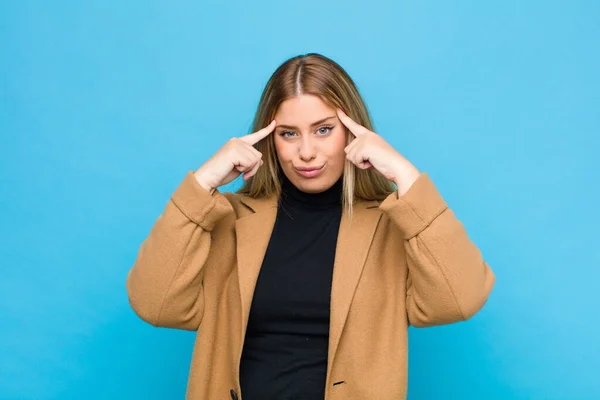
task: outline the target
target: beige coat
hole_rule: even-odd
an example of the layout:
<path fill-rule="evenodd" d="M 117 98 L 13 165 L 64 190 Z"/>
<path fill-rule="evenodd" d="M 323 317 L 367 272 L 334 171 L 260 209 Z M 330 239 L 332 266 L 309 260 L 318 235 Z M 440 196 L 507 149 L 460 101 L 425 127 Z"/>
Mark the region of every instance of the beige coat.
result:
<path fill-rule="evenodd" d="M 399 198 L 397 190 L 382 201 L 363 201 L 355 204 L 352 226 L 344 210 L 339 231 L 333 274 L 328 362 L 325 393 L 326 400 L 394 400 L 407 398 L 408 326 L 423 327 L 467 320 L 482 308 L 495 283 L 495 276 L 457 218 L 437 190 L 427 173 L 422 173 L 407 193 Z M 200 400 L 242 399 L 239 383 L 239 364 L 253 292 L 277 213 L 277 197 L 254 199 L 247 196 L 216 190 L 212 195 L 198 184 L 191 169 L 176 189 L 141 246 L 136 260 L 127 278 L 127 289 L 131 306 L 142 319 L 155 326 L 197 330 L 187 389 L 187 399 Z"/>

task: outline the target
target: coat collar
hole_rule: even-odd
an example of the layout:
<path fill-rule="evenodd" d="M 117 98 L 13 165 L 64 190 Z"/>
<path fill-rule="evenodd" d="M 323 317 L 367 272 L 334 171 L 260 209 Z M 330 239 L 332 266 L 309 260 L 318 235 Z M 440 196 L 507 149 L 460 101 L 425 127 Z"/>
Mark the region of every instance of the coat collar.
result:
<path fill-rule="evenodd" d="M 354 204 L 352 221 L 350 221 L 345 210 L 343 212 L 337 241 L 332 284 L 329 346 L 328 361 L 328 377 L 354 294 L 358 284 L 375 231 L 382 214 L 378 208 L 380 201 L 362 201 Z M 236 220 L 237 257 L 241 298 L 241 333 L 243 338 L 246 330 L 254 289 L 273 229 L 277 213 L 277 195 L 255 199 L 244 195 L 239 200 L 251 209 L 251 213 Z"/>

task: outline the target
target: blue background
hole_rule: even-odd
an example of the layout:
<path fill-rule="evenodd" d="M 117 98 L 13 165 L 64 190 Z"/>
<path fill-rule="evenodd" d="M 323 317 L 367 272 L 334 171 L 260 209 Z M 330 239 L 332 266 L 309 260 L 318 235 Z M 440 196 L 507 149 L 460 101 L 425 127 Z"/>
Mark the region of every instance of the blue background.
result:
<path fill-rule="evenodd" d="M 421 170 L 429 173 L 497 275 L 496 287 L 483 310 L 468 322 L 426 329 L 410 328 L 409 399 L 600 399 L 600 274 L 598 160 L 600 125 L 600 1 L 372 1 L 349 4 L 345 1 L 261 2 L 173 1 L 1 1 L 0 10 L 0 399 L 171 399 L 184 397 L 194 333 L 155 328 L 138 320 L 126 301 L 125 279 L 143 239 L 188 169 L 196 169 L 230 137 L 248 133 L 260 93 L 270 74 L 285 58 L 316 51 L 338 61 L 354 78 L 372 113 L 376 130 Z M 239 188 L 239 179 L 222 190 Z"/>

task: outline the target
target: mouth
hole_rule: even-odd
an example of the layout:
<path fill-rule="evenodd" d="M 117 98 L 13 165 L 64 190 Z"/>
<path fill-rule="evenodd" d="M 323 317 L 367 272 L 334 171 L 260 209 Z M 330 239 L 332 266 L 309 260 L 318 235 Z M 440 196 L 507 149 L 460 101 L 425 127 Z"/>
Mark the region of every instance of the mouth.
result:
<path fill-rule="evenodd" d="M 319 167 L 295 167 L 296 172 L 298 172 L 301 176 L 309 178 L 315 177 L 321 173 L 325 166 L 324 164 L 323 166 Z"/>

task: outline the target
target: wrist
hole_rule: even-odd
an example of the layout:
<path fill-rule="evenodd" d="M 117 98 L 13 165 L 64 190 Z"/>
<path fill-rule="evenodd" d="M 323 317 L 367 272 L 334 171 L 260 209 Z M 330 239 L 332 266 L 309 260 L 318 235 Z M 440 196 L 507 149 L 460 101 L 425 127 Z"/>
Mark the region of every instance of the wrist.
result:
<path fill-rule="evenodd" d="M 212 195 L 215 189 L 216 188 L 212 188 L 210 185 L 206 184 L 201 175 L 197 171 L 196 173 L 195 171 L 194 176 L 199 185 L 209 192 Z"/>
<path fill-rule="evenodd" d="M 411 169 L 403 171 L 395 176 L 394 182 L 398 188 L 398 195 L 401 196 L 407 192 L 420 175 L 420 171 L 415 168 L 411 168 Z"/>

